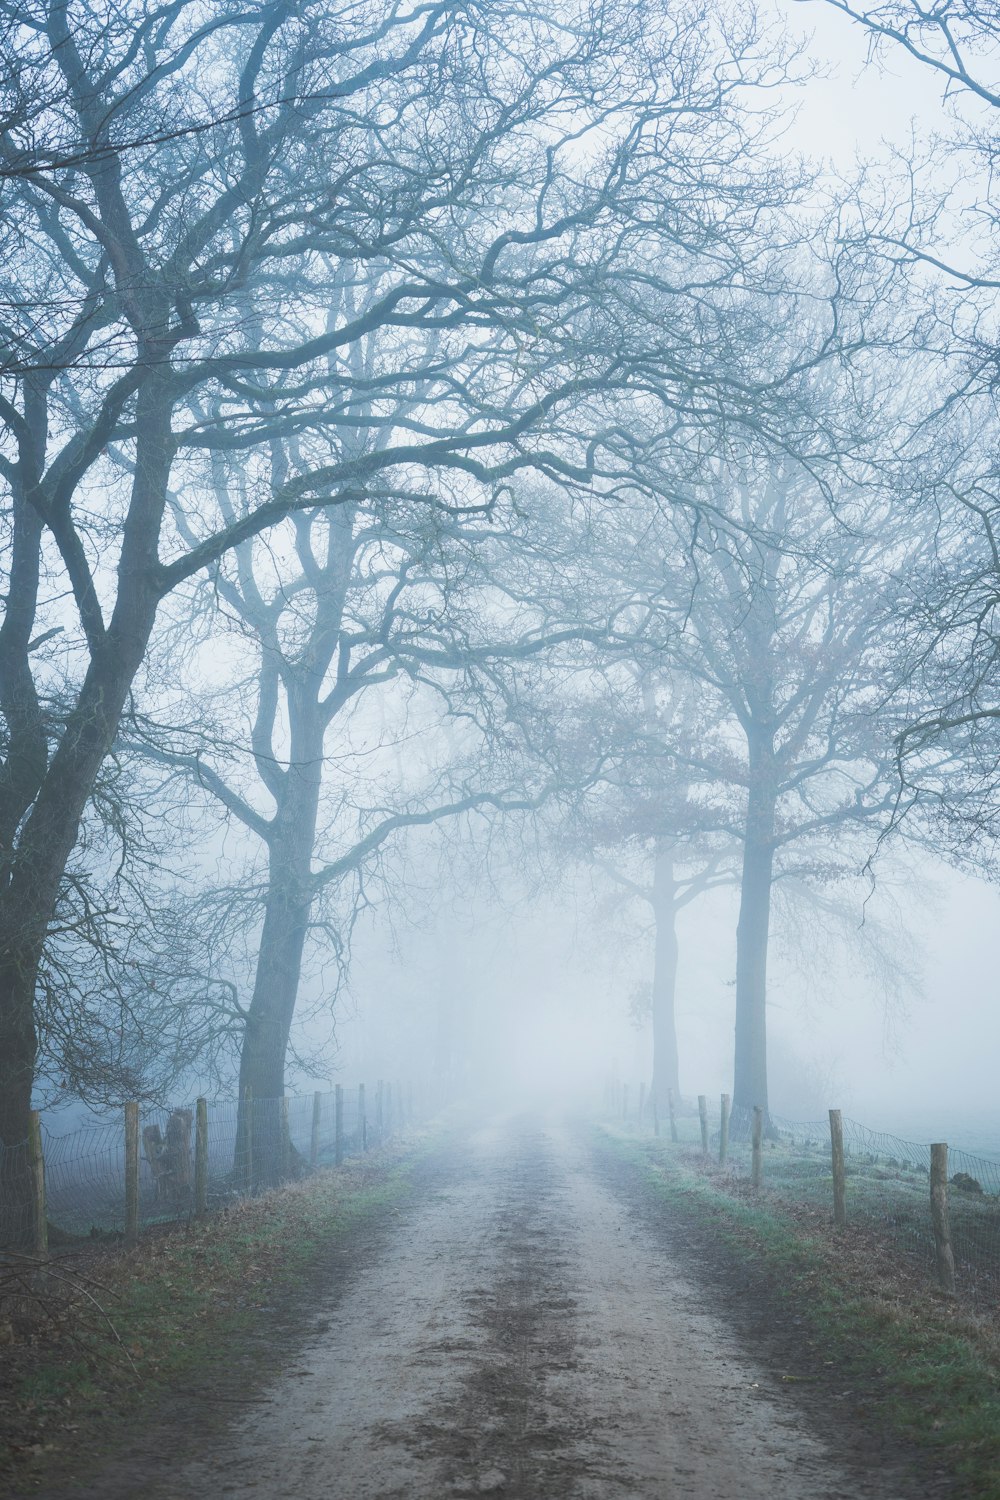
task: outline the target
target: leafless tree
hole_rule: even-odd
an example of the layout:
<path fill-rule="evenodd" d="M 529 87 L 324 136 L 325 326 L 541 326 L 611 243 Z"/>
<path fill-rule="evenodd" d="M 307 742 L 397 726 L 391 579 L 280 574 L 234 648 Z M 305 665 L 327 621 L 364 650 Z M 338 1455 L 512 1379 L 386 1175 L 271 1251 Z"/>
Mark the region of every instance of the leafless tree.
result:
<path fill-rule="evenodd" d="M 682 194 L 666 158 L 711 183 L 730 208 L 729 240 L 750 233 L 762 200 L 735 165 L 745 139 L 736 104 L 754 75 L 755 27 L 717 24 L 700 12 L 608 5 L 586 8 L 579 25 L 514 6 L 486 11 L 446 4 L 385 12 L 262 5 L 76 6 L 57 0 L 4 11 L 0 61 L 4 85 L 0 221 L 8 284 L 3 333 L 2 476 L 9 495 L 10 571 L 0 643 L 0 692 L 7 732 L 0 831 L 4 859 L 0 937 L 0 1139 L 23 1137 L 35 1056 L 34 989 L 42 949 L 82 816 L 164 596 L 235 545 L 298 510 L 366 495 L 427 495 L 431 504 L 455 504 L 426 481 L 446 469 L 461 477 L 460 504 L 489 502 L 497 482 L 518 465 L 544 463 L 581 481 L 614 466 L 614 448 L 580 423 L 635 380 L 624 311 L 640 280 L 613 248 L 640 237 L 692 198 L 689 174 Z M 342 454 L 334 434 L 350 424 L 356 389 L 330 373 L 328 360 L 379 323 L 400 341 L 394 366 L 375 371 L 362 399 L 407 386 L 422 399 L 405 439 L 375 453 Z M 244 515 L 189 546 L 168 512 L 168 493 L 221 449 L 243 455 L 251 504 Z M 675 407 L 711 390 L 679 317 L 675 339 L 641 350 L 652 386 Z M 324 327 L 331 266 L 347 259 L 387 267 L 386 293 L 359 321 Z M 40 638 L 62 626 L 59 649 L 74 681 L 75 702 L 56 733 L 47 720 Z M 314 461 L 274 490 L 255 459 L 271 438 L 317 435 Z M 442 346 L 416 369 L 408 355 L 407 330 L 437 330 Z M 603 318 L 600 342 L 583 338 Z"/>
<path fill-rule="evenodd" d="M 206 795 L 262 854 L 223 900 L 230 922 L 253 933 L 254 973 L 243 1011 L 239 1069 L 240 1098 L 275 1099 L 284 1093 L 286 1060 L 307 949 L 322 949 L 343 961 L 358 899 L 372 900 L 373 867 L 402 832 L 464 814 L 524 811 L 541 805 L 556 782 L 517 745 L 517 725 L 480 692 L 477 678 L 502 660 L 509 668 L 580 632 L 545 629 L 537 618 L 519 620 L 520 604 L 505 597 L 491 562 L 495 549 L 517 550 L 518 522 L 500 507 L 490 521 L 444 517 L 420 503 L 359 502 L 301 512 L 263 539 L 242 542 L 219 564 L 192 600 L 193 612 L 166 629 L 151 659 L 161 664 L 151 696 L 169 702 L 169 723 L 135 712 L 123 731 L 123 741 L 154 764 L 187 775 L 190 791 Z M 234 524 L 245 506 L 241 469 L 217 458 L 212 487 L 219 523 Z M 203 633 L 207 650 L 165 690 L 166 667 L 179 659 L 177 635 Z M 281 1164 L 261 1117 L 254 1161 Z M 287 473 L 297 468 L 297 445 L 274 444 L 271 457 Z M 357 442 L 377 442 L 385 430 L 353 429 Z"/>
<path fill-rule="evenodd" d="M 704 795 L 691 795 L 699 776 L 691 770 L 698 748 L 713 726 L 701 716 L 697 693 L 687 681 L 651 667 L 647 641 L 636 641 L 641 665 L 620 649 L 612 649 L 576 699 L 576 714 L 597 732 L 602 752 L 599 768 L 566 801 L 562 816 L 548 832 L 560 858 L 585 864 L 625 902 L 641 902 L 652 922 L 651 1009 L 652 1033 L 652 1094 L 665 1115 L 669 1090 L 680 1099 L 680 1064 L 676 1020 L 679 941 L 677 926 L 680 913 L 701 895 L 739 880 L 739 844 Z"/>
<path fill-rule="evenodd" d="M 904 56 L 940 85 L 944 113 L 933 139 L 917 139 L 911 153 L 897 152 L 875 191 L 858 195 L 860 231 L 873 250 L 910 280 L 916 348 L 932 362 L 929 386 L 916 401 L 907 433 L 895 433 L 898 484 L 935 544 L 904 605 L 905 629 L 923 644 L 914 654 L 910 699 L 896 731 L 902 806 L 911 810 L 911 831 L 954 859 L 990 872 L 994 869 L 998 829 L 995 787 L 1000 766 L 997 609 L 1000 602 L 998 459 L 996 263 L 1000 217 L 995 188 L 995 167 L 1000 139 L 1000 99 L 994 68 L 1000 36 L 1000 17 L 992 6 L 892 0 L 874 5 L 824 0 L 868 37 L 872 67 Z"/>

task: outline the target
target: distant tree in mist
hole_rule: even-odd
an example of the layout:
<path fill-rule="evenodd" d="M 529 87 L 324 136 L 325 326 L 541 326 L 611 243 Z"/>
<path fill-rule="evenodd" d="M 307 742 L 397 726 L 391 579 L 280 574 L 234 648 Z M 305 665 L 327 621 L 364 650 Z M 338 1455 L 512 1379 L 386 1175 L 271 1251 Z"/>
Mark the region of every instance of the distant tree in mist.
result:
<path fill-rule="evenodd" d="M 721 824 L 716 810 L 694 791 L 700 776 L 692 769 L 697 745 L 711 726 L 703 719 L 697 694 L 675 677 L 619 659 L 605 669 L 604 688 L 579 705 L 579 713 L 589 715 L 603 735 L 601 770 L 568 804 L 564 820 L 552 834 L 559 852 L 591 866 L 625 901 L 642 903 L 652 921 L 651 978 L 649 988 L 652 1041 L 651 1091 L 665 1112 L 669 1091 L 681 1098 L 681 1068 L 676 1019 L 680 913 L 700 896 L 738 880 L 739 844 Z"/>
<path fill-rule="evenodd" d="M 912 569 L 923 565 L 928 550 L 919 517 L 906 516 L 874 457 L 871 425 L 894 420 L 894 395 L 859 397 L 824 373 L 807 381 L 818 429 L 841 431 L 843 458 L 818 472 L 787 453 L 754 443 L 705 462 L 697 479 L 678 473 L 660 501 L 636 496 L 618 511 L 595 507 L 577 518 L 578 553 L 571 557 L 572 524 L 564 528 L 565 563 L 556 588 L 563 609 L 571 595 L 602 629 L 602 646 L 558 683 L 546 666 L 536 696 L 539 717 L 557 738 L 585 719 L 607 753 L 600 784 L 582 804 L 575 851 L 609 858 L 612 848 L 649 848 L 652 877 L 621 872 L 656 909 L 656 1079 L 677 1087 L 672 1007 L 676 961 L 675 910 L 704 885 L 735 878 L 741 891 L 737 930 L 735 1104 L 767 1106 L 766 1032 L 767 966 L 774 881 L 814 891 L 860 874 L 897 799 L 894 737 L 920 637 L 914 642 L 900 626 Z"/>
<path fill-rule="evenodd" d="M 894 796 L 893 755 L 884 713 L 896 687 L 896 665 L 883 646 L 899 598 L 894 577 L 886 565 L 885 512 L 876 502 L 833 514 L 810 474 L 780 461 L 718 472 L 719 495 L 727 494 L 731 522 L 697 556 L 698 582 L 669 650 L 675 664 L 711 693 L 718 716 L 717 729 L 696 760 L 703 771 L 730 789 L 734 831 L 741 835 L 742 865 L 737 943 L 734 1105 L 767 1107 L 766 1031 L 767 965 L 773 884 L 778 874 L 799 874 L 820 882 L 861 866 Z"/>

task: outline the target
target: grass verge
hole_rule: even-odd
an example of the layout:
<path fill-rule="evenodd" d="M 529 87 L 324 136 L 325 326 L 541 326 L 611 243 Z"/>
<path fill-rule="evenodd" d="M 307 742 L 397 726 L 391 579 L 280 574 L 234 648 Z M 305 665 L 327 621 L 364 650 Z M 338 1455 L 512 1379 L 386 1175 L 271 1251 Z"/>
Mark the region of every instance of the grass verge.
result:
<path fill-rule="evenodd" d="M 378 1151 L 206 1218 L 150 1232 L 134 1247 L 88 1246 L 55 1257 L 39 1296 L 14 1298 L 0 1319 L 0 1490 L 25 1496 L 51 1482 L 67 1465 L 93 1464 L 123 1431 L 153 1417 L 164 1394 L 233 1381 L 233 1351 L 276 1312 L 291 1305 L 309 1284 L 337 1254 L 362 1253 L 366 1228 L 401 1204 L 412 1190 L 414 1171 L 429 1152 L 429 1142 L 420 1140 Z"/>
<path fill-rule="evenodd" d="M 1000 1330 L 994 1318 L 984 1317 L 939 1294 L 919 1269 L 911 1267 L 871 1232 L 856 1226 L 834 1231 L 828 1215 L 754 1194 L 748 1184 L 712 1169 L 683 1148 L 602 1128 L 601 1145 L 638 1169 L 646 1191 L 669 1206 L 672 1219 L 706 1232 L 732 1267 L 755 1272 L 755 1292 L 773 1301 L 776 1316 L 799 1328 L 813 1350 L 818 1375 L 832 1384 L 859 1382 L 872 1394 L 879 1416 L 900 1438 L 922 1445 L 937 1470 L 957 1477 L 959 1493 L 970 1500 L 1000 1500 Z"/>

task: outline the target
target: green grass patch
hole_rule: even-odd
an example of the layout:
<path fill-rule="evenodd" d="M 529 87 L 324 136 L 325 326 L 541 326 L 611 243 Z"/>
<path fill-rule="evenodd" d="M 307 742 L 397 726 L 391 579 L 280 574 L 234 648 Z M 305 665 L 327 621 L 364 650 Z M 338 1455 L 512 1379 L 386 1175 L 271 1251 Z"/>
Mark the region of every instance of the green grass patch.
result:
<path fill-rule="evenodd" d="M 794 1210 L 692 1159 L 681 1147 L 601 1129 L 600 1144 L 636 1166 L 644 1176 L 649 1192 L 669 1204 L 674 1217 L 710 1230 L 725 1254 L 757 1270 L 767 1282 L 767 1293 L 787 1315 L 799 1318 L 805 1341 L 821 1352 L 816 1363 L 825 1375 L 831 1365 L 839 1382 L 852 1378 L 877 1391 L 879 1414 L 900 1437 L 924 1446 L 937 1464 L 956 1474 L 968 1500 L 1000 1500 L 1000 1333 L 994 1319 L 984 1319 L 939 1294 L 922 1271 L 901 1263 L 901 1257 L 875 1253 L 872 1230 L 853 1226 L 839 1232 Z"/>

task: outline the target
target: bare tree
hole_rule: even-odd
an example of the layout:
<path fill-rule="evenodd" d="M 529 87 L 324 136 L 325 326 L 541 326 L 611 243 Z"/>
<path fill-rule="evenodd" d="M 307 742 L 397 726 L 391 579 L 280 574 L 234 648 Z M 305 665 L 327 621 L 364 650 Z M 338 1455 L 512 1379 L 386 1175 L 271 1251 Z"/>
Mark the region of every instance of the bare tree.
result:
<path fill-rule="evenodd" d="M 856 426 L 856 452 L 822 481 L 802 463 L 756 444 L 705 463 L 700 480 L 678 475 L 667 503 L 634 502 L 625 515 L 591 514 L 585 551 L 566 567 L 564 584 L 603 625 L 603 645 L 591 668 L 605 696 L 613 783 L 646 790 L 633 828 L 658 842 L 666 974 L 675 962 L 670 907 L 679 896 L 669 863 L 690 837 L 693 851 L 739 846 L 740 911 L 737 931 L 735 1105 L 768 1105 L 766 1054 L 767 966 L 774 882 L 824 884 L 861 870 L 895 802 L 893 738 L 919 640 L 911 640 L 899 624 L 909 594 L 908 567 L 921 564 L 927 549 L 920 525 L 901 515 L 880 468 L 857 461 L 864 429 Z M 840 400 L 824 375 L 812 395 L 824 407 Z M 876 405 L 881 420 L 892 415 L 888 401 Z M 634 704 L 636 683 L 642 686 L 642 712 Z"/>
<path fill-rule="evenodd" d="M 689 682 L 651 668 L 645 641 L 636 642 L 641 665 L 612 650 L 588 697 L 577 704 L 577 713 L 598 724 L 604 752 L 599 776 L 580 789 L 555 836 L 557 848 L 600 872 L 624 901 L 641 901 L 652 920 L 651 1018 L 652 1022 L 652 1096 L 665 1113 L 669 1092 L 680 1099 L 680 1060 L 676 1019 L 680 913 L 702 894 L 739 881 L 739 843 L 721 821 L 718 808 L 707 800 L 692 767 L 700 745 L 712 729 Z"/>
<path fill-rule="evenodd" d="M 0 346 L 0 473 L 9 498 L 10 570 L 0 642 L 0 699 L 7 730 L 0 811 L 0 1140 L 24 1138 L 37 1048 L 35 994 L 39 963 L 84 812 L 163 601 L 182 582 L 292 512 L 369 497 L 422 497 L 431 505 L 484 505 L 519 466 L 541 466 L 576 483 L 613 483 L 629 448 L 626 414 L 638 378 L 647 404 L 662 410 L 661 441 L 697 431 L 724 394 L 710 374 L 745 294 L 723 294 L 727 266 L 753 265 L 749 246 L 779 194 L 777 174 L 748 175 L 746 153 L 760 120 L 739 115 L 747 89 L 780 76 L 785 58 L 763 62 L 755 21 L 731 25 L 698 8 L 588 4 L 577 19 L 493 5 L 484 13 L 444 3 L 389 12 L 244 4 L 92 7 L 55 1 L 5 8 L 0 53 L 3 82 L 0 228 L 9 286 Z M 363 454 L 341 452 L 336 433 L 351 424 L 355 387 L 330 376 L 328 358 L 380 325 L 399 340 L 394 366 L 374 372 L 363 399 L 409 387 L 421 400 L 403 441 Z M 251 503 L 237 521 L 187 542 L 167 506 L 183 475 L 190 496 L 218 450 L 242 455 Z M 357 321 L 324 327 L 331 267 L 347 259 L 387 267 L 386 293 Z M 47 684 L 33 647 L 57 627 L 75 701 L 57 729 L 45 715 Z M 671 251 L 651 271 L 672 313 L 636 348 L 632 307 L 650 295 L 650 268 L 640 251 L 652 228 Z M 775 372 L 740 387 L 727 369 L 725 400 L 734 420 L 764 423 Z M 275 489 L 261 460 L 271 440 L 295 436 L 308 447 L 308 463 Z M 437 330 L 443 347 L 426 360 L 406 342 L 410 329 Z M 692 226 L 697 181 L 720 208 Z M 696 266 L 715 263 L 715 320 Z M 455 493 L 430 476 L 456 475 Z"/>
<path fill-rule="evenodd" d="M 997 832 L 996 774 L 1000 764 L 998 688 L 1000 580 L 998 462 L 996 260 L 1000 219 L 994 181 L 1000 130 L 1000 98 L 993 65 L 1000 36 L 1000 19 L 994 7 L 885 0 L 876 6 L 825 0 L 868 37 L 872 66 L 891 65 L 895 56 L 905 57 L 940 85 L 944 121 L 932 139 L 918 140 L 910 154 L 897 153 L 876 193 L 858 196 L 863 229 L 870 246 L 909 279 L 914 317 L 913 344 L 932 365 L 932 378 L 920 396 L 892 459 L 934 545 L 905 599 L 903 628 L 920 646 L 913 651 L 909 701 L 900 707 L 897 743 L 901 796 L 898 813 L 909 810 L 909 831 L 949 858 L 990 873 L 994 869 Z"/>
<path fill-rule="evenodd" d="M 207 636 L 212 675 L 187 671 L 172 686 L 169 724 L 134 713 L 124 741 L 156 764 L 181 772 L 262 850 L 263 867 L 241 877 L 230 897 L 230 920 L 256 934 L 254 972 L 243 1015 L 239 1068 L 240 1098 L 275 1099 L 283 1094 L 290 1037 L 307 949 L 332 951 L 344 965 L 355 902 L 372 899 L 372 870 L 399 834 L 462 814 L 523 811 L 539 806 L 555 783 L 518 747 L 516 722 L 500 721 L 475 680 L 499 661 L 510 664 L 532 657 L 571 634 L 516 623 L 489 564 L 495 547 L 516 547 L 516 527 L 495 516 L 493 526 L 437 515 L 415 500 L 410 505 L 361 502 L 302 512 L 263 540 L 242 542 L 213 573 L 193 602 Z M 218 460 L 212 485 L 221 520 L 233 525 L 242 511 L 241 472 Z M 282 1159 L 261 1116 L 253 1159 L 277 1170 Z M 178 620 L 157 645 L 157 659 L 176 659 L 177 631 L 190 633 L 198 616 Z M 289 472 L 295 462 L 276 444 L 273 460 Z M 355 429 L 355 439 L 377 441 L 379 434 Z"/>
<path fill-rule="evenodd" d="M 786 465 L 758 461 L 749 469 L 719 473 L 719 483 L 729 491 L 734 529 L 719 535 L 698 559 L 699 580 L 683 627 L 670 649 L 676 663 L 713 693 L 720 714 L 717 733 L 698 760 L 707 772 L 739 791 L 738 820 L 743 849 L 737 947 L 734 1106 L 767 1106 L 766 1028 L 767 964 L 773 882 L 780 872 L 831 878 L 847 861 L 859 869 L 865 858 L 858 845 L 839 853 L 845 837 L 885 817 L 892 802 L 891 742 L 882 714 L 897 685 L 893 663 L 885 657 L 885 633 L 897 607 L 897 587 L 885 566 L 884 513 L 877 505 L 833 518 L 809 475 Z"/>

